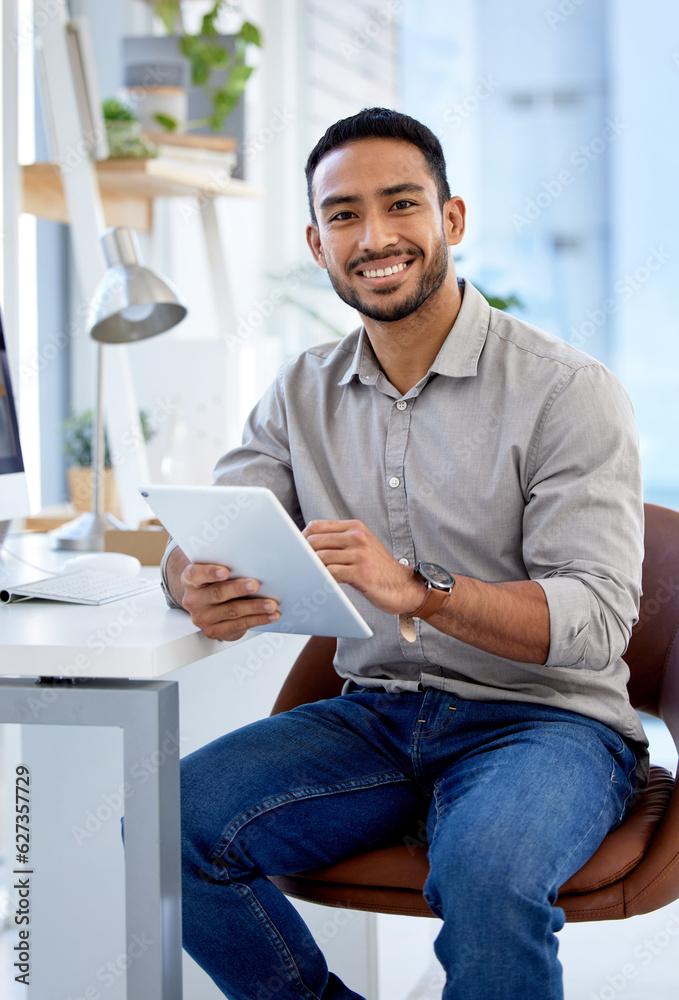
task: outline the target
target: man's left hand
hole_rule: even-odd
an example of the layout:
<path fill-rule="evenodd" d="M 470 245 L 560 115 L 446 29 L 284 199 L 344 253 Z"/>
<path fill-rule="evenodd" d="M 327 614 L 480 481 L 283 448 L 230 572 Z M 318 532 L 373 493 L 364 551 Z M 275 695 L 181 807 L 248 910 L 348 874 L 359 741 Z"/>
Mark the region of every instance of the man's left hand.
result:
<path fill-rule="evenodd" d="M 303 533 L 323 563 L 337 582 L 352 585 L 379 609 L 390 614 L 409 614 L 420 606 L 425 596 L 425 588 L 415 577 L 412 568 L 398 562 L 366 526 L 360 520 L 313 520 L 307 525 Z"/>

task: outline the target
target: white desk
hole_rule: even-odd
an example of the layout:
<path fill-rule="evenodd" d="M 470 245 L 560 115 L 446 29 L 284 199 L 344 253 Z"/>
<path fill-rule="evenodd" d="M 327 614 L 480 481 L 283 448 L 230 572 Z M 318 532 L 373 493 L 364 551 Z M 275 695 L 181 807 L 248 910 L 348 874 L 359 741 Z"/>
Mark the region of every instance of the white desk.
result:
<path fill-rule="evenodd" d="M 178 748 L 178 683 L 152 679 L 234 645 L 209 640 L 194 627 L 185 613 L 168 609 L 160 588 L 133 598 L 96 607 L 37 601 L 0 605 L 0 723 L 115 726 L 123 728 L 124 780 L 136 788 L 125 807 L 125 853 L 126 923 L 128 935 L 144 933 L 153 944 L 127 968 L 128 1000 L 182 1000 L 179 817 L 179 752 L 166 752 L 173 739 Z M 45 536 L 8 540 L 6 548 L 47 569 L 57 568 L 69 554 L 51 552 Z M 4 556 L 0 571 L 3 587 L 18 579 L 38 579 L 42 574 Z M 144 784 L 135 781 L 135 767 L 148 758 L 159 764 Z M 144 575 L 158 575 L 158 569 L 144 569 Z"/>

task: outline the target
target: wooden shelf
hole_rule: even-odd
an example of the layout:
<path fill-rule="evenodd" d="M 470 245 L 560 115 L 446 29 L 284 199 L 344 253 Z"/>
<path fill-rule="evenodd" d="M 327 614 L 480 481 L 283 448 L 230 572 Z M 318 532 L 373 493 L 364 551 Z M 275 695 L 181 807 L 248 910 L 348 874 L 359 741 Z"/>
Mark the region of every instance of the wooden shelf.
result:
<path fill-rule="evenodd" d="M 124 226 L 147 232 L 152 228 L 152 200 L 157 197 L 181 197 L 213 198 L 218 196 L 261 197 L 262 191 L 244 181 L 225 176 L 213 158 L 188 160 L 166 156 L 146 159 L 111 159 L 97 163 L 97 171 L 105 217 L 107 225 Z M 21 168 L 23 176 L 23 211 L 42 218 L 65 223 L 69 221 L 58 164 L 45 162 L 25 165 Z"/>

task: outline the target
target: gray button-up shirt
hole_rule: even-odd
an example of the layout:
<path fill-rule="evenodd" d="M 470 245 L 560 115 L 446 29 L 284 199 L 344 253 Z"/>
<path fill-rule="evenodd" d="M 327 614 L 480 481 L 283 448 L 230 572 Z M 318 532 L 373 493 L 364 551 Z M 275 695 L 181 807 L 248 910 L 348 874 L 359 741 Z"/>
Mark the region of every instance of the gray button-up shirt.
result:
<path fill-rule="evenodd" d="M 628 668 L 622 659 L 638 610 L 643 549 L 643 507 L 637 435 L 631 404 L 617 380 L 602 364 L 564 342 L 490 306 L 471 284 L 465 281 L 460 312 L 427 375 L 402 397 L 382 372 L 364 328 L 337 342 L 309 349 L 285 364 L 247 421 L 242 446 L 222 457 L 215 470 L 215 483 L 269 486 L 301 528 L 312 519 L 361 519 L 396 559 L 413 565 L 420 559 L 438 563 L 453 573 L 489 581 L 536 580 L 545 592 L 550 614 L 550 649 L 546 665 L 517 662 L 476 649 L 417 620 L 417 640 L 409 644 L 400 633 L 398 617 L 378 610 L 353 588 L 343 588 L 375 633 L 371 640 L 339 639 L 335 664 L 339 674 L 364 686 L 382 686 L 391 691 L 436 687 L 470 700 L 533 702 L 599 719 L 636 745 L 638 788 L 649 774 L 645 733 L 627 695 Z"/>

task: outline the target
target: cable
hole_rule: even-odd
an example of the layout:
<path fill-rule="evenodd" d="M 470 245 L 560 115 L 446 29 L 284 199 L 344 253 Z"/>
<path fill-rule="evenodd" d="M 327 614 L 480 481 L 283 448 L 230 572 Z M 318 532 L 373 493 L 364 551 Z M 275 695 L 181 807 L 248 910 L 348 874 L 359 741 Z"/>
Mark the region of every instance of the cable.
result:
<path fill-rule="evenodd" d="M 4 552 L 33 569 L 37 570 L 50 576 L 54 576 L 59 575 L 59 571 L 45 569 L 30 562 L 7 548 L 4 542 L 0 546 L 0 551 Z"/>

